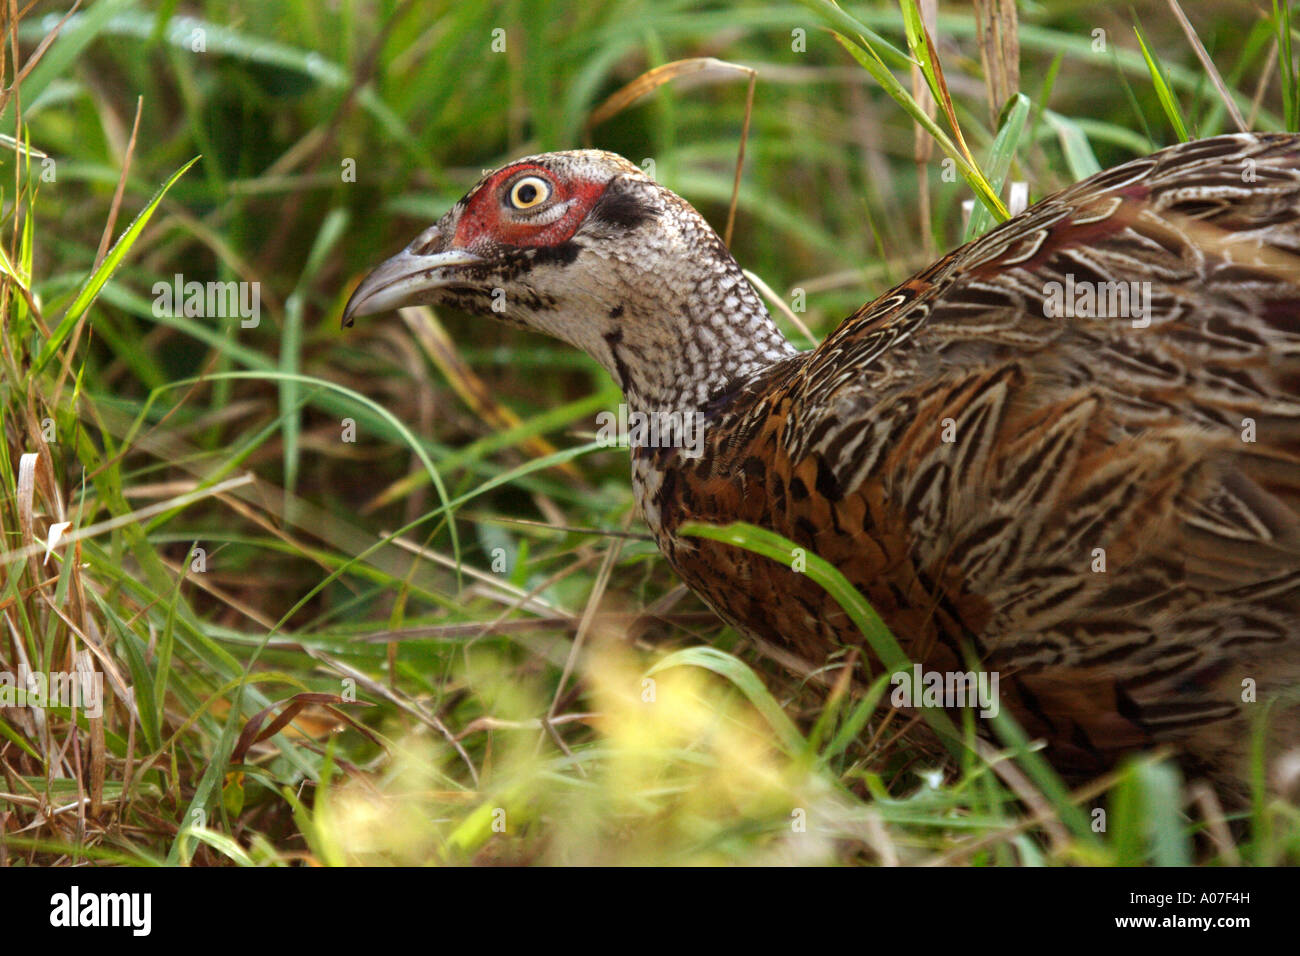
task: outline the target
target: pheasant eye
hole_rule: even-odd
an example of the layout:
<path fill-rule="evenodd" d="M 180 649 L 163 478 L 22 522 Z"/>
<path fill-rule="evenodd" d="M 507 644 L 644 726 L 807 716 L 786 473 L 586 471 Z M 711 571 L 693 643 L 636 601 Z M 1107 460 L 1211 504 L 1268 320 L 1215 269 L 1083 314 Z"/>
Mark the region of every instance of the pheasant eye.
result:
<path fill-rule="evenodd" d="M 543 179 L 536 176 L 527 176 L 516 182 L 511 188 L 509 194 L 510 205 L 515 209 L 522 210 L 533 208 L 544 202 L 551 196 L 551 186 Z"/>

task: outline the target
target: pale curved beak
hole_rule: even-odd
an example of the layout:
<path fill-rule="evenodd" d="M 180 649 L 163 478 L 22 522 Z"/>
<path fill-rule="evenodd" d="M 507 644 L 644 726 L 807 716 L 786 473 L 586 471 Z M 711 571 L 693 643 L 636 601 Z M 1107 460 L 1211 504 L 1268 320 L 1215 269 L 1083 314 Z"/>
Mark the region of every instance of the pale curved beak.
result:
<path fill-rule="evenodd" d="M 351 326 L 355 317 L 386 311 L 419 301 L 421 294 L 456 283 L 463 267 L 485 262 L 483 258 L 463 250 L 454 249 L 427 255 L 413 254 L 408 248 L 377 266 L 358 286 L 349 299 L 343 313 L 342 323 L 344 327 Z"/>

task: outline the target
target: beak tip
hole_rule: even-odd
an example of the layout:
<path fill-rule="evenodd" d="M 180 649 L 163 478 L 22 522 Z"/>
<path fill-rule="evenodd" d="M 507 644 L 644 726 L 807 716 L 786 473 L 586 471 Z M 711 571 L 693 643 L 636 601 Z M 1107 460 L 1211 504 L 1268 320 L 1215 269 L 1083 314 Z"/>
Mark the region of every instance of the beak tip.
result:
<path fill-rule="evenodd" d="M 367 288 L 370 276 L 366 275 L 353 291 L 346 303 L 341 318 L 341 328 L 351 328 L 354 324 L 356 317 L 369 314 L 377 310 L 366 308 L 367 301 L 371 298 L 372 289 Z"/>
<path fill-rule="evenodd" d="M 341 320 L 341 327 L 346 329 L 353 327 L 355 319 L 355 296 L 350 297 L 342 313 Z"/>

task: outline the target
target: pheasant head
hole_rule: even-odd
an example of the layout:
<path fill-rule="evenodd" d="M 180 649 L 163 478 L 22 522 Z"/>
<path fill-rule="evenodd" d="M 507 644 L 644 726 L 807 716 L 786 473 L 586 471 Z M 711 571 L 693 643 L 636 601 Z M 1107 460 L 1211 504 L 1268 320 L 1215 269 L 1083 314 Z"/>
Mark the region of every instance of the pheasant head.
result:
<path fill-rule="evenodd" d="M 431 227 L 364 279 L 347 304 L 343 321 L 409 304 L 445 305 L 554 336 L 585 351 L 616 379 L 634 406 L 646 409 L 699 408 L 714 392 L 793 353 L 725 245 L 697 211 L 624 158 L 606 151 L 582 150 L 528 156 L 488 174 Z"/>

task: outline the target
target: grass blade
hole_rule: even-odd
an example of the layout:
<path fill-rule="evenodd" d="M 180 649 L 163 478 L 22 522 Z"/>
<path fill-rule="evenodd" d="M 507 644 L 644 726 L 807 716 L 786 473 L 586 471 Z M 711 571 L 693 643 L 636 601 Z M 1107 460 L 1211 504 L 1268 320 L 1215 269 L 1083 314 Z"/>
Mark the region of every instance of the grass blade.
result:
<path fill-rule="evenodd" d="M 1278 0 L 1273 0 L 1273 19 L 1277 30 L 1279 65 L 1283 99 L 1285 129 L 1293 131 L 1300 131 L 1300 88 L 1298 88 L 1297 73 L 1293 53 L 1290 3 L 1284 0 L 1279 9 Z"/>
<path fill-rule="evenodd" d="M 793 754 L 801 751 L 805 744 L 803 737 L 755 672 L 739 659 L 715 648 L 700 646 L 676 651 L 657 662 L 646 672 L 648 676 L 676 666 L 694 666 L 708 670 L 726 679 L 738 688 L 777 733 L 786 749 Z"/>
<path fill-rule="evenodd" d="M 53 357 L 94 301 L 103 286 L 123 262 L 168 191 L 200 158 L 196 156 L 174 173 L 154 195 L 87 279 L 32 365 L 31 375 L 38 375 Z"/>
<path fill-rule="evenodd" d="M 994 191 L 1000 194 L 1003 188 L 1030 112 L 1031 102 L 1022 93 L 1016 93 L 1003 112 L 1003 120 L 991 148 L 987 174 Z M 992 218 L 987 207 L 981 205 L 974 209 L 967 226 L 963 241 L 967 241 L 981 234 L 992 225 Z"/>
<path fill-rule="evenodd" d="M 1159 65 L 1152 55 L 1139 28 L 1135 24 L 1134 31 L 1140 46 L 1142 54 L 1147 64 L 1156 93 L 1163 110 L 1173 127 L 1181 142 L 1187 142 L 1190 138 L 1177 101 Z"/>

